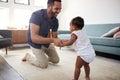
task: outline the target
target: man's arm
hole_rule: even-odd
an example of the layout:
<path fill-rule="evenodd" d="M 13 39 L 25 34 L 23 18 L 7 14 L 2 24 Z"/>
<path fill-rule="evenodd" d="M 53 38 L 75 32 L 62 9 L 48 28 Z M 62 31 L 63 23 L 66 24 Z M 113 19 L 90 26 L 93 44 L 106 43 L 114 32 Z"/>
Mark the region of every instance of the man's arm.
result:
<path fill-rule="evenodd" d="M 53 39 L 54 38 L 59 38 L 57 36 L 57 32 L 52 32 Z"/>
<path fill-rule="evenodd" d="M 51 28 L 48 34 L 48 37 L 51 38 L 57 38 L 57 32 L 53 32 Z"/>
<path fill-rule="evenodd" d="M 44 44 L 53 43 L 55 41 L 51 38 L 46 38 L 39 35 L 38 36 L 39 32 L 39 28 L 41 28 L 37 25 L 36 24 L 30 23 L 30 28 L 31 38 L 34 43 L 40 44 Z"/>
<path fill-rule="evenodd" d="M 30 23 L 30 28 L 31 38 L 34 43 L 40 44 L 44 44 L 53 43 L 57 46 L 57 45 L 61 44 L 61 40 L 54 37 L 58 34 L 57 33 L 53 33 L 54 38 L 53 36 L 53 38 L 49 38 L 43 37 L 37 34 L 39 34 L 39 28 L 41 28 L 37 25 L 32 23 Z"/>

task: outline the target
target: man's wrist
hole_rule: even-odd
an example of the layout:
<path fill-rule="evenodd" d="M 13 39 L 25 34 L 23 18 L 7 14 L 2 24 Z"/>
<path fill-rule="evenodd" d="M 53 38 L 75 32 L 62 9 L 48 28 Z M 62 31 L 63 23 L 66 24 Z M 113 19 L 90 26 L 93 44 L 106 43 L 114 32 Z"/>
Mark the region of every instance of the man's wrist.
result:
<path fill-rule="evenodd" d="M 54 38 L 49 38 L 51 39 L 51 43 L 54 43 Z"/>

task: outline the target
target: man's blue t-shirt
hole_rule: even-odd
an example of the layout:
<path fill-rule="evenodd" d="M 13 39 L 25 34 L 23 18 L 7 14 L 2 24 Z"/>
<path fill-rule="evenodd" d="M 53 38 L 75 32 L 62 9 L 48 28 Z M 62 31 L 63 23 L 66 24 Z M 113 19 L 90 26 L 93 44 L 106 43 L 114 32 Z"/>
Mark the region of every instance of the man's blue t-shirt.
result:
<path fill-rule="evenodd" d="M 47 15 L 47 10 L 46 9 L 42 9 L 42 10 L 35 11 L 32 15 L 30 19 L 29 23 L 33 23 L 39 26 L 40 27 L 39 30 L 39 34 L 40 36 L 47 37 L 50 30 L 51 28 L 53 32 L 56 32 L 58 28 L 58 19 L 56 17 L 52 17 L 52 18 L 48 20 Z M 41 45 L 46 46 L 44 47 L 49 47 L 49 44 L 35 44 L 37 43 L 32 42 L 31 37 L 30 31 L 30 27 L 29 25 L 28 34 L 28 42 L 32 47 L 40 49 L 38 48 L 41 48 Z"/>

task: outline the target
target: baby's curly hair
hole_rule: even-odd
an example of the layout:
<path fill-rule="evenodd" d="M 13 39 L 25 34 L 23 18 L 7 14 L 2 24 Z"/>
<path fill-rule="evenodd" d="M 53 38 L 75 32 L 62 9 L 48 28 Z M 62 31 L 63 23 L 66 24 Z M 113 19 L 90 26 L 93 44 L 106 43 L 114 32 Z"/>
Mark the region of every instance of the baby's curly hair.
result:
<path fill-rule="evenodd" d="M 83 18 L 78 16 L 79 17 L 76 17 L 72 19 L 70 24 L 73 25 L 78 28 L 82 29 L 84 26 L 84 19 Z"/>

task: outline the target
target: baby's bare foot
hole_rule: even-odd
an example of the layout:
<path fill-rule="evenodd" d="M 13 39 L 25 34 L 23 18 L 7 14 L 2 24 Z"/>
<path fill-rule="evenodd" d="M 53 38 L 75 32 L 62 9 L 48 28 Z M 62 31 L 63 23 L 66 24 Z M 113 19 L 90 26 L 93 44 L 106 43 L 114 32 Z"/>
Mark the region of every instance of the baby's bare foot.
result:
<path fill-rule="evenodd" d="M 90 78 L 89 77 L 85 77 L 85 80 L 90 80 Z"/>
<path fill-rule="evenodd" d="M 28 54 L 27 52 L 24 57 L 22 59 L 23 62 L 27 60 L 26 59 Z"/>

